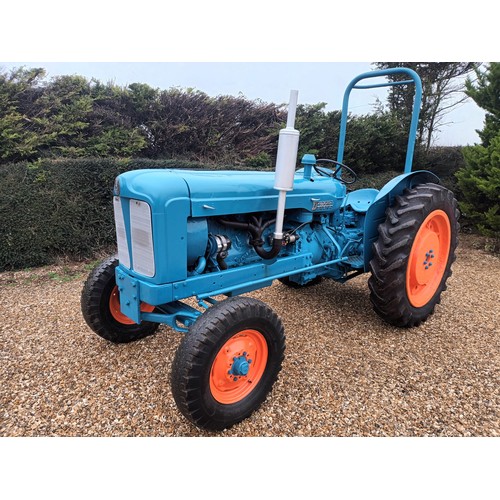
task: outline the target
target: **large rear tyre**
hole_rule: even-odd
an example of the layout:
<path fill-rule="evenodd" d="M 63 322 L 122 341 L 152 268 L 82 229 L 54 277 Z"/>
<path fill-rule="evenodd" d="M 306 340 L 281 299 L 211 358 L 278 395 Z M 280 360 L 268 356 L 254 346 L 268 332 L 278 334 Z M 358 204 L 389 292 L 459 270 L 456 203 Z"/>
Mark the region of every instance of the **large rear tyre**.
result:
<path fill-rule="evenodd" d="M 373 248 L 373 257 L 370 262 L 371 276 L 368 282 L 370 290 L 370 299 L 377 314 L 390 324 L 401 327 L 417 326 L 428 318 L 434 311 L 435 307 L 440 301 L 441 294 L 446 288 L 446 281 L 452 273 L 451 266 L 456 257 L 455 252 L 459 227 L 457 203 L 452 192 L 439 185 L 429 183 L 419 185 L 404 192 L 402 196 L 397 196 L 393 206 L 388 209 L 386 221 L 379 226 L 379 237 Z"/>
<path fill-rule="evenodd" d="M 174 398 L 181 413 L 198 427 L 209 430 L 223 430 L 245 419 L 263 403 L 277 378 L 284 358 L 285 342 L 284 329 L 280 319 L 271 308 L 259 300 L 247 297 L 233 297 L 214 305 L 199 318 L 183 339 L 176 353 L 172 367 L 171 385 Z"/>
<path fill-rule="evenodd" d="M 115 278 L 115 269 L 119 262 L 115 255 L 98 264 L 91 272 L 82 290 L 81 301 L 81 307 L 83 316 L 89 327 L 102 338 L 115 343 L 126 343 L 141 339 L 154 333 L 158 327 L 158 323 L 143 322 L 139 325 L 135 323 L 120 311 L 119 293 Z M 141 312 L 152 312 L 155 307 L 148 304 L 141 303 Z"/>

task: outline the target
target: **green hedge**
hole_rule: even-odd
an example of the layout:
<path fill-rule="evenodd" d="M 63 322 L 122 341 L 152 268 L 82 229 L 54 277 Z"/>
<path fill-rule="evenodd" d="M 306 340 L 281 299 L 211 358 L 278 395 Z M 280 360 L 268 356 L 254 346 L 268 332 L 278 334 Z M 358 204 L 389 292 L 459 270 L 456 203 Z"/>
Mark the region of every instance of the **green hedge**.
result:
<path fill-rule="evenodd" d="M 217 167 L 201 163 L 170 160 L 160 161 L 150 160 L 70 159 L 64 160 L 44 160 L 34 164 L 24 163 L 0 165 L 0 270 L 7 270 L 44 265 L 53 262 L 59 255 L 77 259 L 90 258 L 100 251 L 115 244 L 115 236 L 112 201 L 112 190 L 115 177 L 120 173 L 139 168 L 168 168 L 213 169 Z"/>

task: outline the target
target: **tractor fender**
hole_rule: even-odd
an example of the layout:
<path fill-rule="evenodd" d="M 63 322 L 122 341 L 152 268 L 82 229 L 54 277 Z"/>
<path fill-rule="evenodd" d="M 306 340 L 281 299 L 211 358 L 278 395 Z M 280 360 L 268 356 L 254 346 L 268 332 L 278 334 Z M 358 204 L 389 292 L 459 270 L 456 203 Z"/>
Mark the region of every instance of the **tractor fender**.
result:
<path fill-rule="evenodd" d="M 366 213 L 364 224 L 363 246 L 364 250 L 364 268 L 365 272 L 369 270 L 369 263 L 373 254 L 373 244 L 378 238 L 378 225 L 385 221 L 387 208 L 393 204 L 395 197 L 401 195 L 405 189 L 411 188 L 416 185 L 429 182 L 439 184 L 440 180 L 436 175 L 429 171 L 424 170 L 420 170 L 397 176 L 383 186 L 371 204 Z"/>

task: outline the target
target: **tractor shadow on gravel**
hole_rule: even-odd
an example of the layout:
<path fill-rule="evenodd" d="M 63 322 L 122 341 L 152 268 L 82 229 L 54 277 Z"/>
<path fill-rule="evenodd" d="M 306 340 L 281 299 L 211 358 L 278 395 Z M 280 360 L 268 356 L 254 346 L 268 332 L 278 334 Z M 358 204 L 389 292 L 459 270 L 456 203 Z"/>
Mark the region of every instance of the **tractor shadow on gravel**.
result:
<path fill-rule="evenodd" d="M 317 315 L 325 315 L 332 321 L 342 321 L 347 320 L 362 323 L 371 323 L 375 321 L 381 325 L 386 324 L 374 313 L 370 300 L 366 276 L 360 276 L 346 283 L 338 283 L 333 280 L 325 279 L 320 283 L 313 286 L 300 289 L 292 289 L 281 284 L 275 285 L 274 289 L 279 301 L 285 304 L 286 309 L 290 309 L 290 304 L 298 306 L 296 310 L 300 310 L 301 317 L 304 313 Z"/>

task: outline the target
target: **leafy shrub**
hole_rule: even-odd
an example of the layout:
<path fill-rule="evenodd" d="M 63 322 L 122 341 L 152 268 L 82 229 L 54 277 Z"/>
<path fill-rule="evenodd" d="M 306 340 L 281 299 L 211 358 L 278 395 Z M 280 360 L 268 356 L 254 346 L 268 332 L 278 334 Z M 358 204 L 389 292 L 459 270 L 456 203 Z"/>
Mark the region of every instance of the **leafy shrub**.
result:
<path fill-rule="evenodd" d="M 458 170 L 464 167 L 465 162 L 461 146 L 442 146 L 431 148 L 427 151 L 421 150 L 417 150 L 414 163 L 414 169 L 423 169 L 428 170 L 436 174 L 440 179 L 442 184 L 449 189 L 454 192 L 456 197 L 460 198 L 460 192 L 455 175 Z"/>
<path fill-rule="evenodd" d="M 477 104 L 486 111 L 483 131 L 478 131 L 483 144 L 462 148 L 466 164 L 455 174 L 462 197 L 460 206 L 465 216 L 479 232 L 486 236 L 493 238 L 493 250 L 497 252 L 500 248 L 500 101 L 499 97 L 500 81 L 500 62 L 488 64 L 485 71 L 476 70 L 477 79 L 474 83 L 470 80 L 467 81 L 467 94 L 472 97 Z"/>
<path fill-rule="evenodd" d="M 359 176 L 357 182 L 349 186 L 349 190 L 355 190 L 367 188 L 372 188 L 380 190 L 383 186 L 395 177 L 401 174 L 401 171 L 386 171 L 377 173 L 369 174 L 363 174 Z"/>
<path fill-rule="evenodd" d="M 272 159 L 270 155 L 266 152 L 262 152 L 245 160 L 244 164 L 247 168 L 251 169 L 260 170 L 268 170 L 272 168 Z"/>
<path fill-rule="evenodd" d="M 371 115 L 350 115 L 347 124 L 344 156 L 343 161 L 346 165 L 354 169 L 359 175 L 366 174 L 374 174 L 390 170 L 403 172 L 408 138 L 407 131 L 402 129 L 398 121 L 390 113 L 378 112 Z M 340 111 L 324 112 L 325 102 L 314 105 L 306 105 L 298 106 L 296 127 L 300 132 L 299 159 L 303 153 L 311 153 L 320 158 L 337 159 L 341 115 Z"/>
<path fill-rule="evenodd" d="M 461 200 L 460 207 L 466 217 L 482 234 L 500 240 L 500 132 L 496 137 L 491 138 L 488 146 L 477 145 L 463 148 L 466 165 L 457 172 L 456 176 L 461 194 Z"/>
<path fill-rule="evenodd" d="M 407 131 L 401 129 L 394 117 L 388 113 L 378 113 L 371 115 L 365 115 L 351 118 L 348 122 L 347 127 L 344 163 L 359 173 L 375 174 L 389 170 L 403 172 L 405 161 L 408 137 Z"/>
<path fill-rule="evenodd" d="M 458 146 L 442 146 L 429 149 L 427 152 L 417 151 L 415 159 L 415 164 L 417 168 L 428 169 L 440 177 L 444 177 L 453 176 L 458 169 L 463 167 L 465 163 L 462 151 L 462 147 Z"/>
<path fill-rule="evenodd" d="M 63 75 L 48 79 L 45 70 L 38 68 L 31 69 L 19 68 L 6 73 L 0 70 L 0 162 L 35 161 L 41 158 L 129 157 L 164 158 L 182 157 L 191 160 L 240 162 L 263 151 L 271 154 L 275 151 L 277 131 L 284 120 L 283 106 L 242 97 L 224 96 L 211 97 L 203 92 L 191 88 L 185 89 L 175 87 L 163 90 L 153 88 L 146 84 L 134 83 L 124 87 L 76 75 Z"/>

